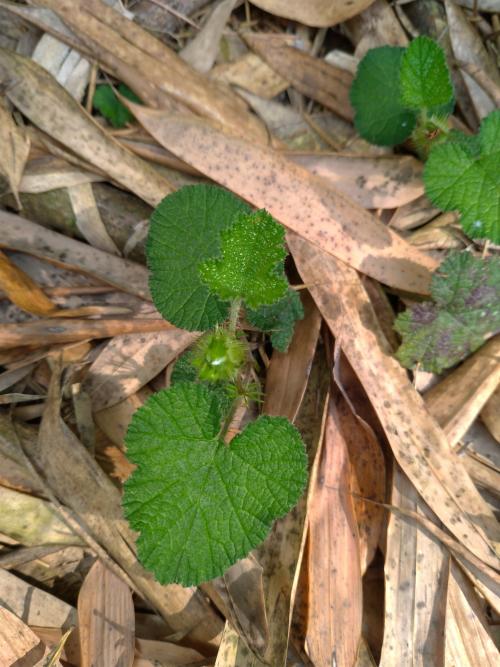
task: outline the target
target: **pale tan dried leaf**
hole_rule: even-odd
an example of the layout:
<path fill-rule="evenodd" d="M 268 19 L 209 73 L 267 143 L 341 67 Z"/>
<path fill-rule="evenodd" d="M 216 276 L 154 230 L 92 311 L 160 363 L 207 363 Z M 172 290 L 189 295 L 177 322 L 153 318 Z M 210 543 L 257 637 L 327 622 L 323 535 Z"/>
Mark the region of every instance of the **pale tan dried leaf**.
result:
<path fill-rule="evenodd" d="M 99 320 L 91 320 L 67 319 L 63 320 L 45 319 L 17 324 L 4 325 L 0 330 L 0 347 L 5 348 L 13 348 L 23 345 L 35 345 L 69 343 L 94 339 L 107 338 L 126 333 L 141 333 L 156 332 L 171 329 L 172 325 L 161 319 L 136 318 L 132 319 L 112 319 L 104 318 Z"/>
<path fill-rule="evenodd" d="M 306 3 L 301 0 L 251 0 L 253 4 L 270 13 L 283 17 L 294 20 L 309 26 L 318 27 L 327 27 L 335 25 L 361 12 L 373 2 L 373 0 L 337 0 L 333 2 L 330 0 L 310 0 Z"/>
<path fill-rule="evenodd" d="M 136 649 L 136 656 L 133 663 L 134 667 L 158 667 L 161 665 L 180 667 L 184 665 L 188 667 L 192 665 L 203 664 L 206 660 L 202 654 L 193 648 L 180 645 L 172 642 L 138 638 L 135 643 Z"/>
<path fill-rule="evenodd" d="M 447 600 L 446 637 L 446 667 L 494 667 L 498 665 L 500 657 L 495 641 L 490 633 L 488 619 L 476 592 L 456 565 L 452 564 L 449 582 Z"/>
<path fill-rule="evenodd" d="M 244 38 L 250 48 L 254 51 L 274 70 L 285 79 L 299 92 L 322 104 L 327 108 L 333 110 L 343 118 L 352 121 L 354 113 L 349 100 L 349 93 L 353 78 L 351 74 L 305 52 L 291 46 L 279 35 L 251 33 L 244 33 Z"/>
<path fill-rule="evenodd" d="M 188 43 L 179 53 L 180 57 L 197 71 L 202 73 L 206 73 L 211 70 L 219 50 L 219 43 L 228 20 L 236 4 L 236 0 L 224 0 L 214 6 L 208 18 L 201 29 Z"/>
<path fill-rule="evenodd" d="M 500 386 L 492 395 L 483 408 L 481 412 L 481 418 L 482 420 L 493 437 L 500 443 Z"/>
<path fill-rule="evenodd" d="M 263 667 L 263 663 L 256 658 L 241 639 L 237 632 L 232 628 L 230 624 L 226 622 L 221 642 L 214 667 Z"/>
<path fill-rule="evenodd" d="M 491 339 L 474 354 L 444 379 L 425 393 L 424 400 L 430 412 L 443 429 L 451 447 L 458 443 L 472 424 L 485 404 L 496 389 L 500 381 L 500 336 Z"/>
<path fill-rule="evenodd" d="M 170 330 L 146 334 L 134 334 L 123 336 L 116 336 L 108 343 L 89 368 L 84 387 L 91 397 L 94 408 L 100 410 L 111 407 L 137 391 L 146 384 L 196 340 L 198 334 L 172 328 Z"/>
<path fill-rule="evenodd" d="M 440 210 L 432 205 L 425 194 L 420 197 L 399 207 L 394 214 L 389 223 L 390 227 L 400 231 L 413 229 L 422 225 L 431 220 L 440 213 Z M 456 215 L 452 213 L 451 215 Z"/>
<path fill-rule="evenodd" d="M 0 223 L 2 227 L 2 234 L 0 238 L 0 247 L 6 247 L 20 252 L 24 252 L 55 263 L 90 275 L 121 290 L 134 294 L 144 299 L 149 299 L 148 272 L 145 267 L 135 262 L 117 257 L 92 247 L 87 244 L 58 233 L 18 216 L 2 210 L 0 214 Z"/>
<path fill-rule="evenodd" d="M 439 541 L 426 533 L 417 524 L 408 522 L 392 512 L 389 518 L 385 559 L 385 606 L 384 633 L 380 667 L 399 667 L 403 665 L 429 665 L 440 667 L 444 666 L 444 647 L 443 638 L 445 626 L 446 595 L 450 558 L 448 552 Z M 399 508 L 408 510 L 436 520 L 398 465 L 394 466 L 391 504 Z"/>
<path fill-rule="evenodd" d="M 99 182 L 104 180 L 103 176 L 81 169 L 68 163 L 61 159 L 50 156 L 34 160 L 30 160 L 27 164 L 22 177 L 19 188 L 20 193 L 36 194 L 56 189 L 69 187 L 87 183 Z"/>
<path fill-rule="evenodd" d="M 298 236 L 289 234 L 288 242 L 299 271 L 324 317 L 363 385 L 383 426 L 395 457 L 424 500 L 456 538 L 478 557 L 491 566 L 498 567 L 499 560 L 496 550 L 500 537 L 500 532 L 494 515 L 477 491 L 460 461 L 451 454 L 445 437 L 426 410 L 422 400 L 409 382 L 406 372 L 394 358 L 379 326 L 368 297 L 356 272 Z"/>
<path fill-rule="evenodd" d="M 81 659 L 81 667 L 92 667 L 97 664 L 111 665 L 118 667 L 131 667 L 134 659 L 135 618 L 131 592 L 128 586 L 97 559 L 86 576 L 78 596 L 78 613 Z"/>
<path fill-rule="evenodd" d="M 309 542 L 308 581 L 309 590 L 306 644 L 308 653 L 316 667 L 329 667 L 333 664 L 351 666 L 355 663 L 361 636 L 362 606 L 362 584 L 358 534 L 351 490 L 351 471 L 347 446 L 340 423 L 335 398 L 330 398 L 322 451 L 317 472 L 312 481 L 308 502 L 308 538 Z M 344 400 L 339 392 L 339 399 Z"/>
<path fill-rule="evenodd" d="M 369 7 L 349 20 L 345 27 L 347 33 L 356 46 L 355 55 L 360 60 L 370 48 L 389 45 L 394 46 L 406 46 L 408 42 L 406 34 L 389 3 L 385 0 L 375 0 Z"/>
<path fill-rule="evenodd" d="M 66 629 L 76 625 L 76 610 L 70 605 L 51 594 L 39 588 L 29 584 L 22 579 L 3 569 L 0 569 L 0 586 L 2 601 L 2 605 L 21 618 L 29 625 L 39 625 Z"/>
<path fill-rule="evenodd" d="M 481 38 L 465 14 L 463 10 L 450 0 L 445 0 L 445 5 L 451 42 L 455 58 L 459 61 L 474 65 L 483 70 L 498 87 L 500 84 L 500 75 L 496 65 L 483 45 Z M 462 75 L 479 119 L 483 118 L 495 109 L 495 103 L 483 88 L 466 72 L 462 70 Z"/>
<path fill-rule="evenodd" d="M 285 354 L 274 349 L 269 367 L 266 374 L 266 387 L 263 411 L 267 414 L 287 417 L 290 421 L 294 422 L 300 407 L 306 388 L 318 339 L 321 322 L 321 317 L 318 310 L 309 295 L 305 294 L 303 300 L 305 313 L 304 319 L 299 321 L 295 326 L 293 338 L 289 348 Z"/>
<path fill-rule="evenodd" d="M 424 293 L 428 291 L 431 272 L 436 266 L 436 261 L 410 247 L 403 239 L 383 225 L 379 220 L 320 179 L 271 150 L 226 136 L 205 125 L 182 119 L 165 118 L 165 114 L 133 104 L 134 112 L 141 123 L 163 146 L 191 165 L 259 208 L 265 208 L 280 222 L 327 252 L 384 283 L 406 290 Z"/>
<path fill-rule="evenodd" d="M 105 172 L 113 179 L 152 205 L 157 205 L 165 195 L 174 190 L 169 182 L 147 163 L 128 151 L 102 129 L 100 125 L 73 99 L 69 93 L 56 82 L 54 78 L 41 67 L 32 61 L 6 49 L 0 49 L 0 81 L 5 88 L 6 94 L 13 104 L 39 128 L 89 162 Z"/>
<path fill-rule="evenodd" d="M 39 639 L 35 633 L 7 608 L 0 607 L 0 659 L 5 666 L 36 667 L 44 667 L 50 657 L 50 651 Z M 58 659 L 51 663 L 53 667 L 62 667 Z"/>
<path fill-rule="evenodd" d="M 467 240 L 458 223 L 458 215 L 453 212 L 448 212 L 440 215 L 410 234 L 406 237 L 409 243 L 418 248 L 425 251 L 434 250 L 463 249 L 467 242 Z"/>
<path fill-rule="evenodd" d="M 421 176 L 422 172 L 422 163 L 411 156 L 386 156 L 376 157 L 329 153 L 307 153 L 289 152 L 286 157 L 305 167 L 317 176 L 323 177 L 351 199 L 365 208 L 377 209 L 396 208 L 415 200 L 423 194 L 424 188 Z"/>
<path fill-rule="evenodd" d="M 214 80 L 223 82 L 237 86 L 258 96 L 267 99 L 271 99 L 283 92 L 290 85 L 288 81 L 279 75 L 258 56 L 254 53 L 248 52 L 233 62 L 216 65 L 212 70 L 210 75 Z"/>
<path fill-rule="evenodd" d="M 67 190 L 73 212 L 76 225 L 78 229 L 89 244 L 96 248 L 115 255 L 121 255 L 115 244 L 109 235 L 99 213 L 93 192 L 92 187 L 90 183 L 83 183 L 70 186 Z"/>
<path fill-rule="evenodd" d="M 7 181 L 8 186 L 13 194 L 15 198 L 18 208 L 22 208 L 18 196 L 19 187 L 30 149 L 30 142 L 23 129 L 16 124 L 6 107 L 4 102 L 0 101 L 0 153 L 2 157 L 0 163 L 0 173 Z"/>
<path fill-rule="evenodd" d="M 33 60 L 49 72 L 77 101 L 81 103 L 90 78 L 91 67 L 89 61 L 84 58 L 75 50 L 48 34 L 43 34 L 36 46 L 31 56 Z"/>
<path fill-rule="evenodd" d="M 108 408 L 101 410 L 94 411 L 94 418 L 98 426 L 109 439 L 112 442 L 120 447 L 124 447 L 124 438 L 132 416 L 137 409 L 142 406 L 147 398 L 151 395 L 152 391 L 147 387 L 143 387 L 140 391 L 132 395 Z"/>
<path fill-rule="evenodd" d="M 61 519 L 49 503 L 41 498 L 16 491 L 0 486 L 0 532 L 25 545 L 29 546 L 45 544 L 65 544 L 78 545 L 82 542 Z"/>

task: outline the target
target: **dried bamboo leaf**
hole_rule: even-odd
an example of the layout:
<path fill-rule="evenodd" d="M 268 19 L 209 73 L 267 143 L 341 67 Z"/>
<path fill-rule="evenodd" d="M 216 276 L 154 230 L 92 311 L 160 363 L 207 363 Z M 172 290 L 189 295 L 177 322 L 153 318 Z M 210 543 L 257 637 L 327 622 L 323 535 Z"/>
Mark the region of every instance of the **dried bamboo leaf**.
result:
<path fill-rule="evenodd" d="M 327 27 L 335 25 L 361 12 L 373 2 L 373 0 L 338 0 L 333 3 L 329 0 L 309 0 L 306 4 L 301 0 L 252 0 L 252 3 L 268 12 L 297 21 L 309 26 L 320 27 Z"/>
<path fill-rule="evenodd" d="M 29 665 L 35 667 L 42 667 L 47 664 L 47 660 L 50 660 L 50 651 L 39 639 L 23 621 L 6 608 L 0 606 L 0 658 L 5 665 Z M 51 661 L 51 667 L 62 667 L 60 661 L 56 659 L 55 661 Z"/>
<path fill-rule="evenodd" d="M 87 575 L 79 592 L 78 601 L 78 612 L 81 658 L 81 667 L 91 667 L 99 663 L 121 667 L 132 667 L 134 659 L 135 621 L 132 593 L 127 585 L 97 559 Z"/>
<path fill-rule="evenodd" d="M 383 426 L 396 459 L 424 500 L 456 538 L 478 557 L 494 568 L 498 567 L 499 559 L 496 550 L 500 541 L 498 525 L 492 512 L 478 493 L 460 461 L 451 454 L 444 435 L 427 412 L 422 400 L 410 383 L 405 371 L 392 356 L 358 275 L 351 269 L 298 236 L 289 234 L 288 242 L 300 272 L 319 308 L 366 390 Z"/>
<path fill-rule="evenodd" d="M 141 123 L 163 146 L 208 176 L 258 207 L 265 208 L 279 221 L 319 247 L 350 265 L 382 282 L 404 290 L 425 293 L 429 290 L 430 272 L 437 266 L 434 260 L 410 247 L 403 239 L 383 225 L 378 219 L 333 188 L 271 150 L 226 136 L 205 125 L 178 118 L 167 118 L 159 112 L 139 105 L 133 105 L 134 112 Z"/>
<path fill-rule="evenodd" d="M 0 163 L 0 173 L 5 177 L 9 188 L 13 194 L 18 208 L 22 208 L 18 195 L 19 187 L 30 149 L 30 142 L 24 131 L 15 123 L 11 115 L 1 100 L 0 102 L 0 153 L 2 156 Z"/>

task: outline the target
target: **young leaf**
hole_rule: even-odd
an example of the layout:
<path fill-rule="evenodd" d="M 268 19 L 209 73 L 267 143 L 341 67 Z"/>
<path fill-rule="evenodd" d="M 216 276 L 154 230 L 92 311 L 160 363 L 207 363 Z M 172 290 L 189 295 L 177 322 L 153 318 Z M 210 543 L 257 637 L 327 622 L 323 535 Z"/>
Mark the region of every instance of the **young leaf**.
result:
<path fill-rule="evenodd" d="M 402 142 L 409 137 L 415 127 L 416 119 L 415 112 L 404 107 L 401 100 L 399 81 L 401 59 L 405 50 L 400 47 L 383 46 L 370 50 L 361 61 L 351 88 L 350 95 L 351 102 L 355 110 L 355 127 L 363 138 L 372 143 L 380 145 L 394 145 Z"/>
<path fill-rule="evenodd" d="M 454 102 L 453 88 L 443 50 L 435 41 L 425 36 L 420 36 L 411 42 L 402 56 L 400 72 L 400 83 L 401 99 L 404 106 L 415 110 L 426 109 L 432 113 L 451 112 Z"/>
<path fill-rule="evenodd" d="M 486 339 L 500 330 L 500 258 L 494 257 L 483 260 L 467 252 L 451 254 L 442 264 L 432 278 L 431 291 L 434 303 L 427 302 L 414 306 L 397 317 L 395 328 L 402 335 L 403 341 L 397 353 L 397 357 L 404 366 L 410 368 L 420 362 L 423 369 L 437 373 L 457 363 L 481 346 Z"/>
<path fill-rule="evenodd" d="M 239 216 L 233 225 L 222 233 L 222 258 L 205 261 L 200 268 L 200 276 L 210 289 L 224 299 L 243 299 L 252 309 L 261 305 L 274 303 L 283 296 L 287 289 L 288 283 L 284 275 L 283 261 L 286 255 L 284 247 L 284 229 L 263 209 L 252 214 Z"/>
<path fill-rule="evenodd" d="M 150 276 L 150 288 L 155 305 L 164 318 L 178 327 L 192 331 L 209 329 L 226 319 L 229 305 L 220 300 L 200 279 L 199 267 L 202 262 L 220 253 L 220 232 L 232 225 L 237 215 L 251 210 L 246 204 L 228 192 L 215 186 L 205 185 L 185 186 L 162 200 L 152 215 L 146 249 Z"/>
<path fill-rule="evenodd" d="M 307 478 L 307 463 L 304 446 L 297 430 L 285 418 L 264 416 L 249 425 L 227 445 L 219 438 L 221 418 L 217 401 L 207 388 L 199 384 L 182 383 L 153 395 L 134 415 L 126 436 L 127 455 L 137 468 L 125 484 L 124 509 L 132 528 L 140 532 L 137 545 L 140 561 L 154 573 L 160 583 L 178 582 L 186 586 L 195 585 L 221 575 L 231 565 L 264 540 L 274 520 L 288 512 L 297 502 L 304 489 Z"/>
<path fill-rule="evenodd" d="M 92 101 L 93 107 L 99 111 L 104 118 L 115 128 L 121 128 L 133 120 L 133 116 L 127 108 L 118 100 L 113 89 L 110 85 L 104 84 L 96 87 Z M 141 102 L 137 95 L 124 84 L 120 83 L 117 88 L 118 92 L 125 97 L 130 100 L 137 103 Z"/>
<path fill-rule="evenodd" d="M 248 309 L 246 314 L 249 322 L 263 331 L 271 332 L 271 341 L 274 348 L 282 352 L 286 352 L 293 335 L 295 322 L 303 318 L 304 314 L 301 300 L 299 294 L 294 290 L 289 288 L 285 296 L 276 303 L 271 305 L 264 305 L 255 310 Z"/>
<path fill-rule="evenodd" d="M 452 135 L 449 141 L 432 149 L 424 170 L 424 180 L 426 192 L 433 203 L 444 210 L 458 210 L 461 214 L 460 223 L 467 234 L 472 238 L 487 238 L 500 245 L 500 109 L 489 114 L 482 122 L 477 142 L 464 137 L 457 140 L 457 134 Z"/>

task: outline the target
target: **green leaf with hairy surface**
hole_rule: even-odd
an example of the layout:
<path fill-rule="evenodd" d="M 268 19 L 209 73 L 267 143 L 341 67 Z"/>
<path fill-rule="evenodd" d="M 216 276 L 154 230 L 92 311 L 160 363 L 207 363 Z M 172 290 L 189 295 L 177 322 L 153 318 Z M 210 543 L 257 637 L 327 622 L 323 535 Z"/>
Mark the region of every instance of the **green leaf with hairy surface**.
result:
<path fill-rule="evenodd" d="M 271 334 L 271 341 L 274 348 L 282 352 L 286 352 L 292 338 L 296 321 L 302 319 L 304 315 L 302 304 L 299 294 L 294 290 L 289 288 L 284 297 L 274 304 L 262 306 L 255 310 L 249 309 L 246 314 L 249 322 L 260 329 Z"/>
<path fill-rule="evenodd" d="M 278 223 L 264 209 L 248 215 L 239 215 L 235 223 L 229 228 L 223 231 L 221 236 L 222 258 L 205 261 L 200 267 L 200 276 L 210 289 L 224 299 L 243 299 L 248 306 L 255 308 L 261 305 L 274 303 L 285 294 L 288 284 L 284 274 L 284 260 L 286 253 L 284 246 L 284 228 Z"/>
<path fill-rule="evenodd" d="M 451 254 L 442 264 L 434 275 L 431 284 L 431 292 L 434 302 L 426 302 L 413 306 L 398 317 L 394 326 L 404 339 L 396 356 L 405 367 L 410 368 L 419 362 L 424 370 L 438 373 L 459 362 L 482 345 L 486 339 L 500 330 L 500 258 L 493 256 L 487 259 L 476 258 L 468 252 Z"/>
<path fill-rule="evenodd" d="M 434 204 L 444 210 L 458 210 L 460 214 L 460 223 L 466 233 L 472 238 L 488 238 L 496 244 L 500 244 L 500 110 L 496 110 L 488 115 L 482 122 L 477 140 L 453 134 L 447 142 L 432 149 L 424 170 L 424 180 L 426 193 Z"/>
<path fill-rule="evenodd" d="M 431 38 L 424 36 L 420 36 L 411 42 L 402 56 L 400 70 L 400 88 L 402 104 L 409 109 L 417 110 L 425 109 L 429 112 L 439 114 L 452 112 L 454 102 L 453 88 L 444 52 L 440 46 Z"/>
<path fill-rule="evenodd" d="M 220 254 L 220 233 L 234 223 L 237 215 L 251 210 L 246 204 L 225 190 L 212 185 L 194 185 L 184 187 L 164 199 L 153 212 L 146 247 L 148 264 L 150 271 L 150 288 L 155 306 L 166 320 L 179 327 L 190 331 L 207 330 L 226 319 L 228 312 L 228 304 L 212 293 L 199 276 L 199 267 L 202 262 Z"/>
<path fill-rule="evenodd" d="M 134 414 L 126 436 L 127 456 L 137 467 L 125 484 L 124 510 L 132 528 L 140 533 L 137 544 L 139 559 L 163 584 L 176 582 L 190 587 L 223 574 L 225 570 L 265 539 L 275 519 L 287 513 L 298 502 L 307 482 L 307 462 L 304 445 L 297 430 L 284 418 L 262 416 L 249 425 L 227 445 L 220 438 L 221 416 L 217 399 L 201 384 L 181 383 L 154 395 Z"/>
<path fill-rule="evenodd" d="M 125 127 L 127 123 L 131 122 L 134 118 L 130 112 L 121 102 L 117 97 L 112 87 L 107 84 L 96 86 L 92 102 L 94 108 L 98 110 L 103 117 L 115 128 L 120 128 Z M 141 101 L 130 88 L 121 82 L 117 88 L 118 92 L 125 97 L 135 103 L 141 103 Z"/>
<path fill-rule="evenodd" d="M 416 123 L 416 115 L 414 111 L 405 108 L 401 100 L 399 81 L 400 65 L 405 48 L 385 46 L 369 50 L 361 61 L 351 88 L 350 97 L 352 105 L 355 110 L 355 127 L 363 138 L 372 143 L 380 145 L 393 145 L 401 143 L 411 135 Z"/>

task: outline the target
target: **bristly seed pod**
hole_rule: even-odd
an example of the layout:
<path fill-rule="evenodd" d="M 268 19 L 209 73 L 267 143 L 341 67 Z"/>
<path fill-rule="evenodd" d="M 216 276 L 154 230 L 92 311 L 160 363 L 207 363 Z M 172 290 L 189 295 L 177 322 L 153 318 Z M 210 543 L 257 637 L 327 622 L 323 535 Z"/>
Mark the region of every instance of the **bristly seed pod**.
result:
<path fill-rule="evenodd" d="M 234 334 L 223 328 L 218 328 L 211 332 L 205 334 L 199 341 L 193 351 L 192 365 L 196 368 L 200 379 L 211 382 L 224 381 L 234 381 L 246 358 L 246 345 L 236 338 Z"/>

